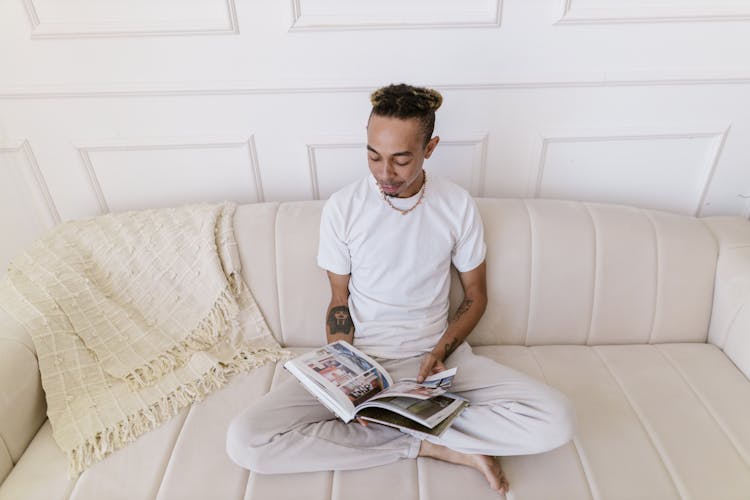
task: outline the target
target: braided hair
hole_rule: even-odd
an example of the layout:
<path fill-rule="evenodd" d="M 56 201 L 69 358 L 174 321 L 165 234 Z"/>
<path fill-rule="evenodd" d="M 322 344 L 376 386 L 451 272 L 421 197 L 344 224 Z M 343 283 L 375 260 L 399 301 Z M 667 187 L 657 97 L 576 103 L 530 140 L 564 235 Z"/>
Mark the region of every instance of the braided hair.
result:
<path fill-rule="evenodd" d="M 435 111 L 442 105 L 442 95 L 436 90 L 404 84 L 392 84 L 374 91 L 371 95 L 370 99 L 373 107 L 371 113 L 379 116 L 403 119 L 417 118 L 424 134 L 424 145 L 428 143 L 432 136 L 435 120 Z"/>

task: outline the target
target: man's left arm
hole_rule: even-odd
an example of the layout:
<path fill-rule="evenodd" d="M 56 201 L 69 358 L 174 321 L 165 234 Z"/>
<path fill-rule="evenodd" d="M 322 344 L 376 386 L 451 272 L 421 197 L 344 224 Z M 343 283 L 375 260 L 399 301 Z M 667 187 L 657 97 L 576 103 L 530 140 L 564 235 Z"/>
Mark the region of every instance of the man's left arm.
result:
<path fill-rule="evenodd" d="M 486 267 L 486 261 L 483 261 L 478 267 L 466 272 L 459 272 L 460 279 L 464 293 L 464 298 L 453 317 L 449 322 L 449 326 L 433 349 L 423 357 L 417 381 L 422 382 L 427 376 L 445 369 L 444 362 L 467 337 L 479 321 L 487 306 Z"/>

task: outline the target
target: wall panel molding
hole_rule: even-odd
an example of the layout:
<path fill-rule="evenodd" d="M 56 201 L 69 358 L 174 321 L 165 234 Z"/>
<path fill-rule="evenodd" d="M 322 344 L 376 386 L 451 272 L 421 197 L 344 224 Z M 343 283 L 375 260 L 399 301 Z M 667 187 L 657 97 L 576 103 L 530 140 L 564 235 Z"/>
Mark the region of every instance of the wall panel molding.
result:
<path fill-rule="evenodd" d="M 50 193 L 46 182 L 41 171 L 28 139 L 25 139 L 13 142 L 0 142 L 0 154 L 20 154 L 23 156 L 25 168 L 24 177 L 31 193 L 34 198 L 34 206 L 36 207 L 41 219 L 45 224 L 49 228 L 53 227 L 61 222 L 59 212 L 53 199 Z"/>
<path fill-rule="evenodd" d="M 91 153 L 99 151 L 113 152 L 122 151 L 174 150 L 197 149 L 246 148 L 247 157 L 254 182 L 254 195 L 257 203 L 265 201 L 254 136 L 246 137 L 212 137 L 190 138 L 159 138 L 89 141 L 77 141 L 74 145 L 78 151 L 89 180 L 91 190 L 97 202 L 101 214 L 110 212 L 110 206 L 99 179 L 96 166 L 92 160 Z"/>
<path fill-rule="evenodd" d="M 175 15 L 165 18 L 150 20 L 144 19 L 138 22 L 112 22 L 105 19 L 99 19 L 93 18 L 88 20 L 58 19 L 47 17 L 38 4 L 40 0 L 22 0 L 31 24 L 31 38 L 76 38 L 109 37 L 166 36 L 239 34 L 239 27 L 237 19 L 235 0 L 216 0 L 216 4 L 221 4 L 225 11 L 222 16 L 210 19 L 196 13 L 193 18 L 185 17 L 181 19 Z"/>
<path fill-rule="evenodd" d="M 441 139 L 438 148 L 461 146 L 468 146 L 473 148 L 474 161 L 471 163 L 472 167 L 469 177 L 469 185 L 464 187 L 474 196 L 480 197 L 484 196 L 484 191 L 487 163 L 487 149 L 489 138 L 488 133 L 474 136 Z M 315 141 L 306 144 L 309 172 L 311 199 L 321 200 L 320 175 L 317 153 L 321 151 L 332 150 L 354 150 L 362 152 L 364 164 L 364 152 L 367 144 L 355 138 L 338 137 Z M 363 166 L 362 175 L 366 173 Z"/>
<path fill-rule="evenodd" d="M 497 28 L 501 24 L 502 0 L 464 0 L 460 2 L 452 2 L 451 9 L 436 9 L 436 0 L 412 0 L 412 11 L 404 10 L 403 3 L 396 9 L 389 9 L 387 5 L 375 10 L 374 4 L 362 4 L 342 2 L 335 6 L 315 6 L 315 0 L 291 0 L 291 21 L 290 32 L 388 29 L 460 28 Z"/>
<path fill-rule="evenodd" d="M 344 84 L 339 80 L 312 85 L 298 86 L 281 84 L 277 85 L 255 82 L 219 81 L 210 83 L 184 82 L 147 83 L 143 82 L 129 84 L 117 83 L 80 84 L 22 85 L 0 85 L 0 99 L 29 99 L 159 97 L 242 95 L 333 94 L 346 93 L 369 93 L 382 83 L 353 82 Z M 638 87 L 661 86 L 744 85 L 750 85 L 750 72 L 735 71 L 675 72 L 642 72 L 631 71 L 626 74 L 597 74 L 575 75 L 569 79 L 556 79 L 554 75 L 542 80 L 507 80 L 470 83 L 450 82 L 426 82 L 422 84 L 443 91 L 470 91 L 528 89 Z"/>
<path fill-rule="evenodd" d="M 535 149 L 537 161 L 529 170 L 529 185 L 526 196 L 537 198 L 542 197 L 542 188 L 545 172 L 547 155 L 550 145 L 557 143 L 613 142 L 634 141 L 655 141 L 681 139 L 690 140 L 698 138 L 712 139 L 709 160 L 705 163 L 701 177 L 699 194 L 696 198 L 692 212 L 693 216 L 701 216 L 708 192 L 730 130 L 730 125 L 716 125 L 696 126 L 689 129 L 683 126 L 665 127 L 658 129 L 651 129 L 645 128 L 640 131 L 631 129 L 623 130 L 616 130 L 594 129 L 580 132 L 572 131 L 545 132 L 541 134 Z"/>
<path fill-rule="evenodd" d="M 662 4 L 654 6 L 646 4 L 634 5 L 622 5 L 627 2 L 611 2 L 611 6 L 604 2 L 599 2 L 596 7 L 579 7 L 582 2 L 575 0 L 560 0 L 561 12 L 559 18 L 554 24 L 570 25 L 589 24 L 636 23 L 693 22 L 740 21 L 750 21 L 750 5 L 741 5 L 737 3 L 723 2 L 719 0 L 704 2 L 704 5 L 691 7 L 688 3 L 676 0 L 667 5 Z"/>

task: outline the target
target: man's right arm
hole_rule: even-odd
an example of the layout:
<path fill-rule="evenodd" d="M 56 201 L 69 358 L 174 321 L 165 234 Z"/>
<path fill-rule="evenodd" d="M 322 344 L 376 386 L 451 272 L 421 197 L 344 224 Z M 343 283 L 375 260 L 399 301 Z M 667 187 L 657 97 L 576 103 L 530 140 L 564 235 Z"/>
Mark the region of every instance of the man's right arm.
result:
<path fill-rule="evenodd" d="M 349 292 L 348 287 L 350 275 L 342 275 L 327 271 L 331 287 L 331 298 L 326 317 L 326 333 L 327 343 L 343 340 L 353 344 L 355 327 L 349 311 L 348 302 Z"/>

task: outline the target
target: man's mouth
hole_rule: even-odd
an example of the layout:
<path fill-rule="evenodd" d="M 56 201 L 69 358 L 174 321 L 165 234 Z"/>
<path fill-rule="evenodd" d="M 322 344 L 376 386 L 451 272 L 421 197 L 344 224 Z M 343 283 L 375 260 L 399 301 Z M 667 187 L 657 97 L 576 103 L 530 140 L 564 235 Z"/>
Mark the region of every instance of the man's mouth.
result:
<path fill-rule="evenodd" d="M 381 187 L 384 192 L 388 193 L 392 193 L 397 191 L 399 187 L 399 185 L 398 185 L 381 184 Z"/>

